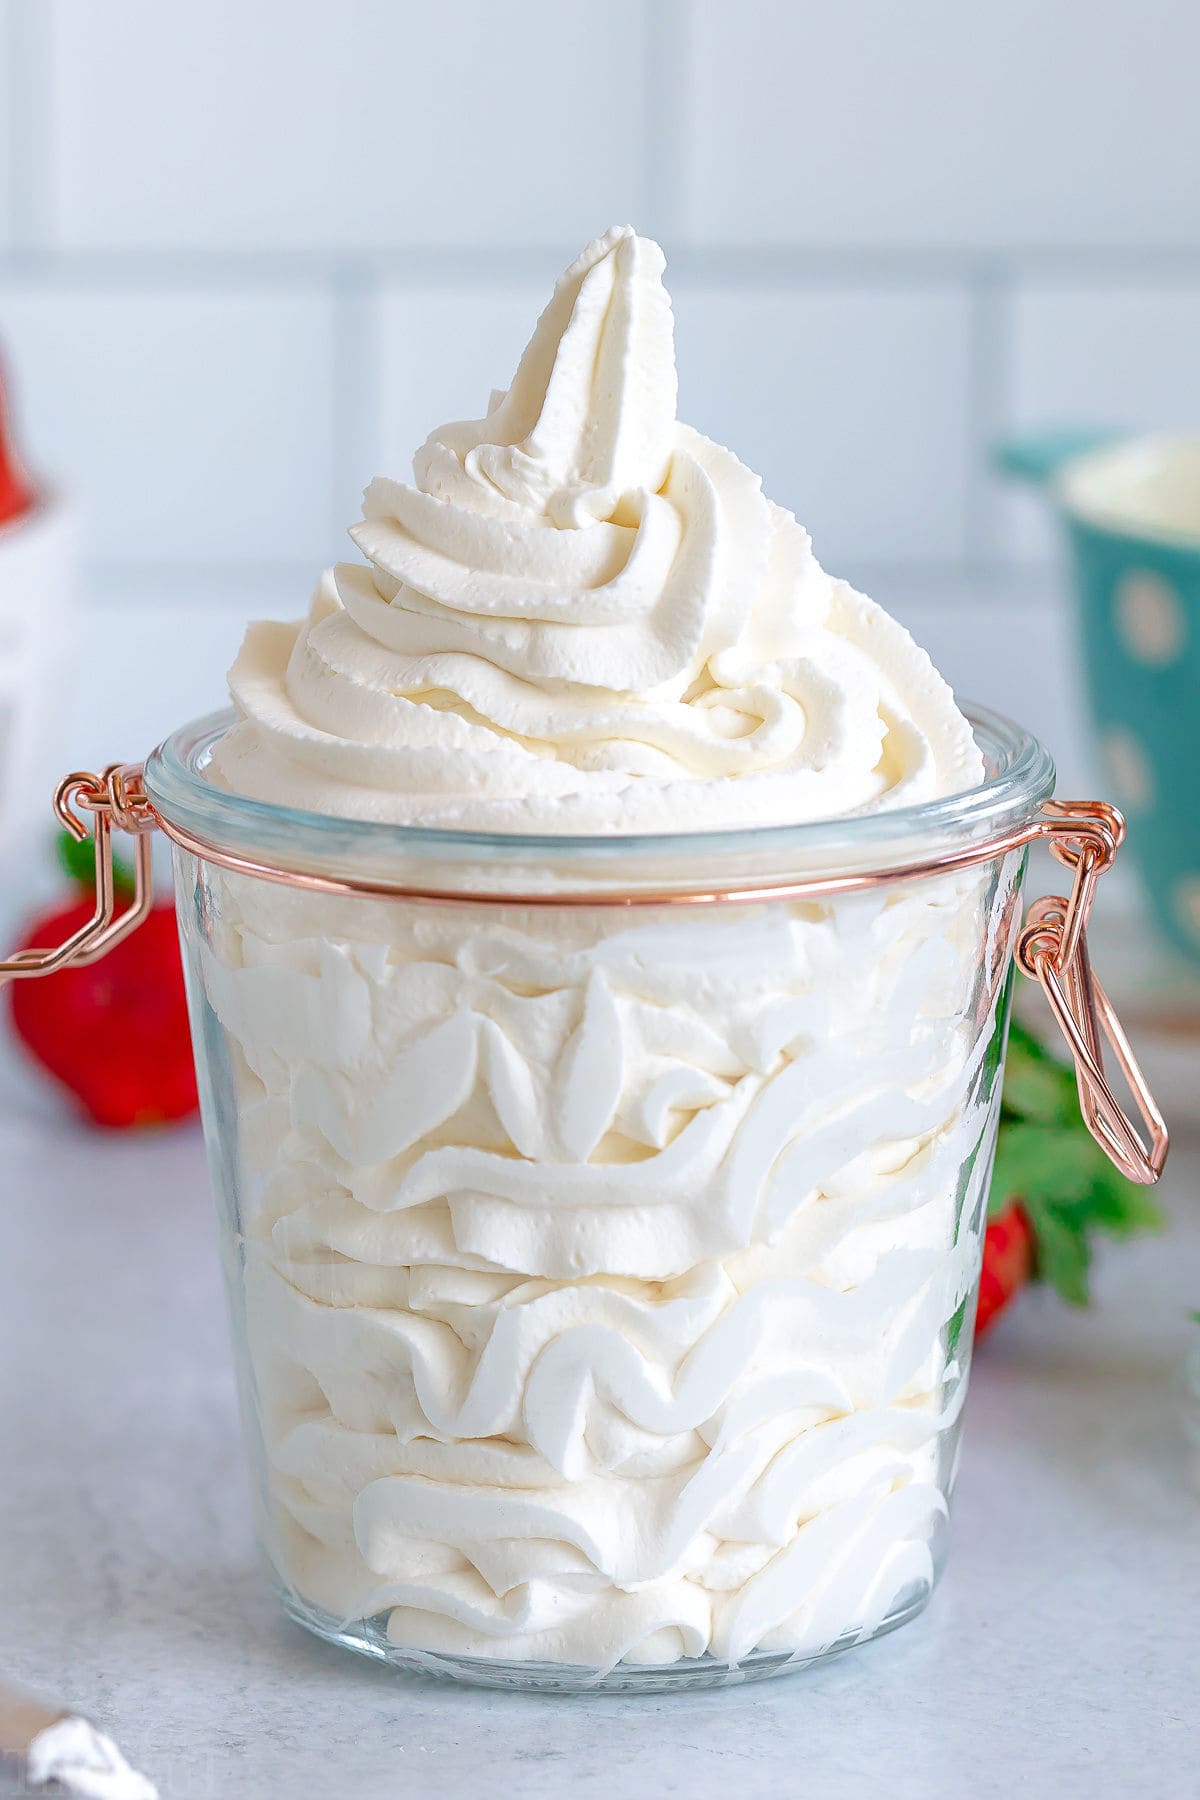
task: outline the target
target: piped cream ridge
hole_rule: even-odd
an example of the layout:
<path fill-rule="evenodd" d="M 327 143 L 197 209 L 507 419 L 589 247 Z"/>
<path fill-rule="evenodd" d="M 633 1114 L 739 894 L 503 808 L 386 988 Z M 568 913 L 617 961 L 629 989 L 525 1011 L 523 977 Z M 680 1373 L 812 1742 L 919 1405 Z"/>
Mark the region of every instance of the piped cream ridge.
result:
<path fill-rule="evenodd" d="M 229 679 L 241 721 L 214 751 L 213 779 L 253 798 L 357 819 L 506 831 L 608 832 L 797 823 L 907 805 L 973 787 L 983 776 L 980 754 L 948 687 L 906 631 L 870 600 L 819 567 L 807 533 L 734 455 L 677 420 L 672 313 L 659 246 L 620 226 L 592 242 L 561 276 L 507 391 L 496 393 L 483 419 L 441 426 L 416 454 L 412 486 L 383 476 L 370 483 L 352 539 L 367 560 L 327 571 L 302 624 L 252 624 Z"/>

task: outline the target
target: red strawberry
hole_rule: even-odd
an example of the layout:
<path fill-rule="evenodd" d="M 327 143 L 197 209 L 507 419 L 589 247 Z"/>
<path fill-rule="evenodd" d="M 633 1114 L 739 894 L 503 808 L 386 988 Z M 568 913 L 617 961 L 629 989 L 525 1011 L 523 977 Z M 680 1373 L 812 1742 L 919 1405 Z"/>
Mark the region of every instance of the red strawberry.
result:
<path fill-rule="evenodd" d="M 12 1017 L 16 1032 L 36 1060 L 71 1091 L 85 1113 L 101 1125 L 117 1128 L 143 1126 L 186 1118 L 197 1109 L 198 1100 L 174 907 L 165 903 L 155 906 L 140 926 L 95 964 L 12 982 Z M 93 899 L 80 898 L 35 920 L 26 934 L 22 948 L 57 945 L 92 916 Z"/>
<path fill-rule="evenodd" d="M 980 1337 L 1031 1277 L 1034 1265 L 1034 1236 L 1027 1214 L 1019 1201 L 1012 1201 L 1000 1215 L 989 1222 L 985 1234 L 982 1269 L 975 1329 L 976 1337 Z"/>
<path fill-rule="evenodd" d="M 3 385 L 0 381 L 0 527 L 32 509 L 35 497 L 32 487 L 24 473 L 10 444 L 7 427 L 7 409 Z"/>

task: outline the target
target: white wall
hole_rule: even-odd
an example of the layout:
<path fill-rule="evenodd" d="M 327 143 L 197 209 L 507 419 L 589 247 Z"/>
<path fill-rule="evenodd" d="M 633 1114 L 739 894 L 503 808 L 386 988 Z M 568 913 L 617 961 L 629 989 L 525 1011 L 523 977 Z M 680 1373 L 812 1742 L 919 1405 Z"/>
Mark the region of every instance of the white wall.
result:
<path fill-rule="evenodd" d="M 361 485 L 376 470 L 403 472 L 412 449 L 439 420 L 477 411 L 490 386 L 503 384 L 558 268 L 597 230 L 626 217 L 665 242 L 676 304 L 684 416 L 738 450 L 810 527 L 825 563 L 860 580 L 918 631 L 958 685 L 1019 713 L 1057 746 L 1068 786 L 1090 778 L 1048 536 L 1032 502 L 1015 502 L 986 475 L 987 445 L 1008 428 L 1037 420 L 1195 423 L 1200 412 L 1200 8 L 1186 0 L 776 0 L 183 0 L 0 0 L 0 334 L 18 374 L 21 412 L 40 465 L 73 483 L 85 505 L 93 673 L 63 722 L 66 761 L 140 754 L 171 723 L 214 702 L 244 615 L 299 610 L 318 564 L 340 553 Z M 1049 645 L 1049 669 L 1029 655 L 1029 640 Z"/>

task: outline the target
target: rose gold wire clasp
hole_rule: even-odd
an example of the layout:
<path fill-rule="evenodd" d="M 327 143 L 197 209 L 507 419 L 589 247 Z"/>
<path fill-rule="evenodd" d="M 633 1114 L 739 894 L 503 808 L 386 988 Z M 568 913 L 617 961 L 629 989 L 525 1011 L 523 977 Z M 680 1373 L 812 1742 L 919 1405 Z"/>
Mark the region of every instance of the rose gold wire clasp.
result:
<path fill-rule="evenodd" d="M 80 842 L 88 836 L 88 827 L 79 811 L 90 815 L 95 858 L 95 899 L 93 916 L 58 946 L 29 948 L 0 963 L 0 982 L 51 974 L 68 966 L 82 966 L 96 961 L 137 928 L 151 910 L 153 899 L 152 850 L 150 834 L 158 822 L 142 788 L 140 766 L 112 765 L 99 776 L 75 771 L 60 783 L 54 795 L 54 811 L 61 824 Z M 113 827 L 135 836 L 134 893 L 128 905 L 117 913 L 112 846 Z"/>
<path fill-rule="evenodd" d="M 1125 821 L 1117 809 L 1102 802 L 1048 802 L 1044 804 L 1041 835 L 1056 860 L 1074 871 L 1070 896 L 1049 896 L 1033 903 L 1017 943 L 1016 956 L 1021 971 L 1038 980 L 1074 1059 L 1081 1114 L 1090 1132 L 1116 1166 L 1129 1179 L 1144 1186 L 1158 1181 L 1170 1146 L 1165 1122 L 1112 1006 L 1090 963 L 1086 933 L 1099 877 L 1112 863 L 1125 834 Z M 1115 1098 L 1105 1072 L 1104 1044 L 1113 1051 L 1141 1119 L 1140 1132 Z"/>
<path fill-rule="evenodd" d="M 112 765 L 100 776 L 76 772 L 59 784 L 53 804 L 57 816 L 78 840 L 88 833 L 74 806 L 91 815 L 95 846 L 95 908 L 92 918 L 59 947 L 23 951 L 0 965 L 0 983 L 92 962 L 137 928 L 153 904 L 150 834 L 158 825 L 174 843 L 207 862 L 276 883 L 328 893 L 391 897 L 415 904 L 620 907 L 677 906 L 691 907 L 816 899 L 932 877 L 979 866 L 1040 841 L 1074 874 L 1069 897 L 1051 896 L 1033 903 L 1015 953 L 1021 970 L 1039 981 L 1074 1058 L 1081 1111 L 1088 1129 L 1118 1169 L 1136 1183 L 1151 1184 L 1159 1178 L 1169 1147 L 1165 1124 L 1111 1004 L 1091 968 L 1085 935 L 1100 875 L 1111 865 L 1126 832 L 1122 814 L 1104 802 L 1046 802 L 1036 820 L 992 838 L 925 861 L 896 867 L 712 891 L 545 893 L 518 894 L 431 890 L 355 877 L 335 878 L 254 860 L 197 838 L 157 814 L 144 790 L 141 765 Z M 114 827 L 135 837 L 134 897 L 119 916 L 115 907 L 111 836 Z M 1114 1097 L 1103 1066 L 1105 1043 L 1116 1056 L 1143 1125 L 1140 1133 Z"/>

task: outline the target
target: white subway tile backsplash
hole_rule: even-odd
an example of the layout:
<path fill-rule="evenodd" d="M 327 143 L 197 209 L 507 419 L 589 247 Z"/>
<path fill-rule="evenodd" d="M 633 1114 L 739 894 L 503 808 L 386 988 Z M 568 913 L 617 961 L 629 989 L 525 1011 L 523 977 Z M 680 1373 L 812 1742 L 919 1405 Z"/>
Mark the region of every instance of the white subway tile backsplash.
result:
<path fill-rule="evenodd" d="M 578 243 L 640 208 L 645 196 L 643 131 L 645 10 L 640 0 L 607 0 L 602 12 L 549 0 L 523 0 L 519 8 L 484 0 L 458 0 L 454 8 L 376 0 L 195 0 L 42 0 L 52 11 L 52 241 L 70 247 L 290 249 Z"/>
<path fill-rule="evenodd" d="M 1076 640 L 1076 622 L 1063 581 L 1047 570 L 1030 575 L 1007 570 L 991 577 L 951 575 L 915 579 L 910 572 L 881 573 L 869 584 L 873 597 L 911 631 L 960 698 L 980 703 L 1013 719 L 1040 738 L 1054 757 L 1058 774 L 1057 792 L 1066 798 L 1106 792 L 1108 784 L 1098 768 Z M 1039 654 L 1031 658 L 1028 645 L 1037 642 Z"/>
<path fill-rule="evenodd" d="M 547 258 L 546 279 L 541 284 L 489 290 L 481 284 L 469 290 L 383 288 L 374 305 L 369 332 L 373 358 L 367 376 L 371 391 L 370 450 L 361 472 L 363 481 L 378 473 L 409 480 L 413 453 L 436 426 L 449 421 L 482 417 L 487 411 L 491 390 L 507 387 L 558 271 L 553 258 Z"/>
<path fill-rule="evenodd" d="M 818 557 L 836 572 L 839 561 L 954 560 L 965 552 L 969 317 L 967 298 L 951 286 L 888 289 L 827 285 L 755 291 L 705 288 L 676 280 L 675 288 L 681 417 L 728 446 L 763 477 L 766 494 L 793 510 L 811 532 Z"/>
<path fill-rule="evenodd" d="M 248 572 L 224 571 L 218 584 L 183 571 L 169 609 L 153 578 L 128 570 L 93 578 L 84 594 L 78 626 L 81 665 L 105 670 L 106 682 L 80 681 L 75 705 L 63 723 L 56 752 L 57 769 L 47 766 L 42 787 L 48 794 L 62 769 L 102 767 L 114 760 L 137 760 L 179 726 L 229 703 L 226 676 L 250 619 L 298 618 L 305 612 L 313 583 L 313 569 L 300 565 L 255 575 Z M 187 655 L 180 655 L 180 630 L 175 608 L 187 621 Z"/>
<path fill-rule="evenodd" d="M 696 241 L 748 245 L 956 246 L 1194 245 L 1200 232 L 1200 113 L 1194 92 L 1200 55 L 1200 9 L 1186 0 L 1092 0 L 1004 0 L 972 5 L 959 0 L 854 0 L 824 5 L 772 0 L 737 6 L 726 0 L 692 0 L 693 70 L 686 155 L 688 227 Z"/>
<path fill-rule="evenodd" d="M 1039 427 L 1124 426 L 1135 432 L 1177 427 L 1200 429 L 1200 278 L 1163 284 L 1029 281 L 1020 284 L 1013 298 L 1005 396 L 1006 430 L 1014 434 Z M 1041 560 L 1053 554 L 1054 537 L 1048 509 L 1042 501 L 1004 488 L 999 491 L 1000 543 L 1017 560 Z"/>
<path fill-rule="evenodd" d="M 983 510 L 978 471 L 991 432 L 1100 420 L 1142 427 L 1200 424 L 1200 111 L 1194 103 L 1200 11 L 1190 0 L 1048 0 L 803 3 L 799 0 L 607 0 L 603 9 L 544 0 L 461 0 L 452 8 L 396 0 L 0 0 L 0 338 L 37 464 L 79 491 L 101 598 L 83 612 L 102 675 L 65 728 L 79 760 L 138 753 L 180 717 L 215 703 L 245 616 L 300 611 L 317 568 L 342 553 L 361 487 L 377 471 L 406 477 L 414 448 L 443 420 L 477 415 L 511 375 L 557 271 L 592 233 L 623 217 L 662 233 L 677 311 L 682 417 L 740 454 L 811 530 L 818 555 L 908 622 L 955 684 L 1040 728 L 1061 756 L 1063 791 L 1096 787 L 1062 580 L 1029 567 L 1053 546 L 1043 505 L 996 483 Z M 138 651 L 110 654 L 114 620 Z M 1009 566 L 989 582 L 979 567 L 990 556 Z M 1021 649 L 1033 632 L 1043 650 L 1034 666 Z"/>
<path fill-rule="evenodd" d="M 85 551 L 94 559 L 182 567 L 233 561 L 324 560 L 335 544 L 330 502 L 334 363 L 329 302 L 317 292 L 190 293 L 70 289 L 40 286 L 0 287 L 0 338 L 11 354 L 20 415 L 33 460 L 48 476 L 76 490 L 84 508 Z"/>
<path fill-rule="evenodd" d="M 1147 430 L 1162 426 L 1200 426 L 1200 280 L 1167 284 L 1129 284 L 1025 282 L 1018 287 L 1014 301 L 1010 402 L 1013 419 L 1021 423 L 1048 417 L 1069 423 L 1116 423 Z"/>

